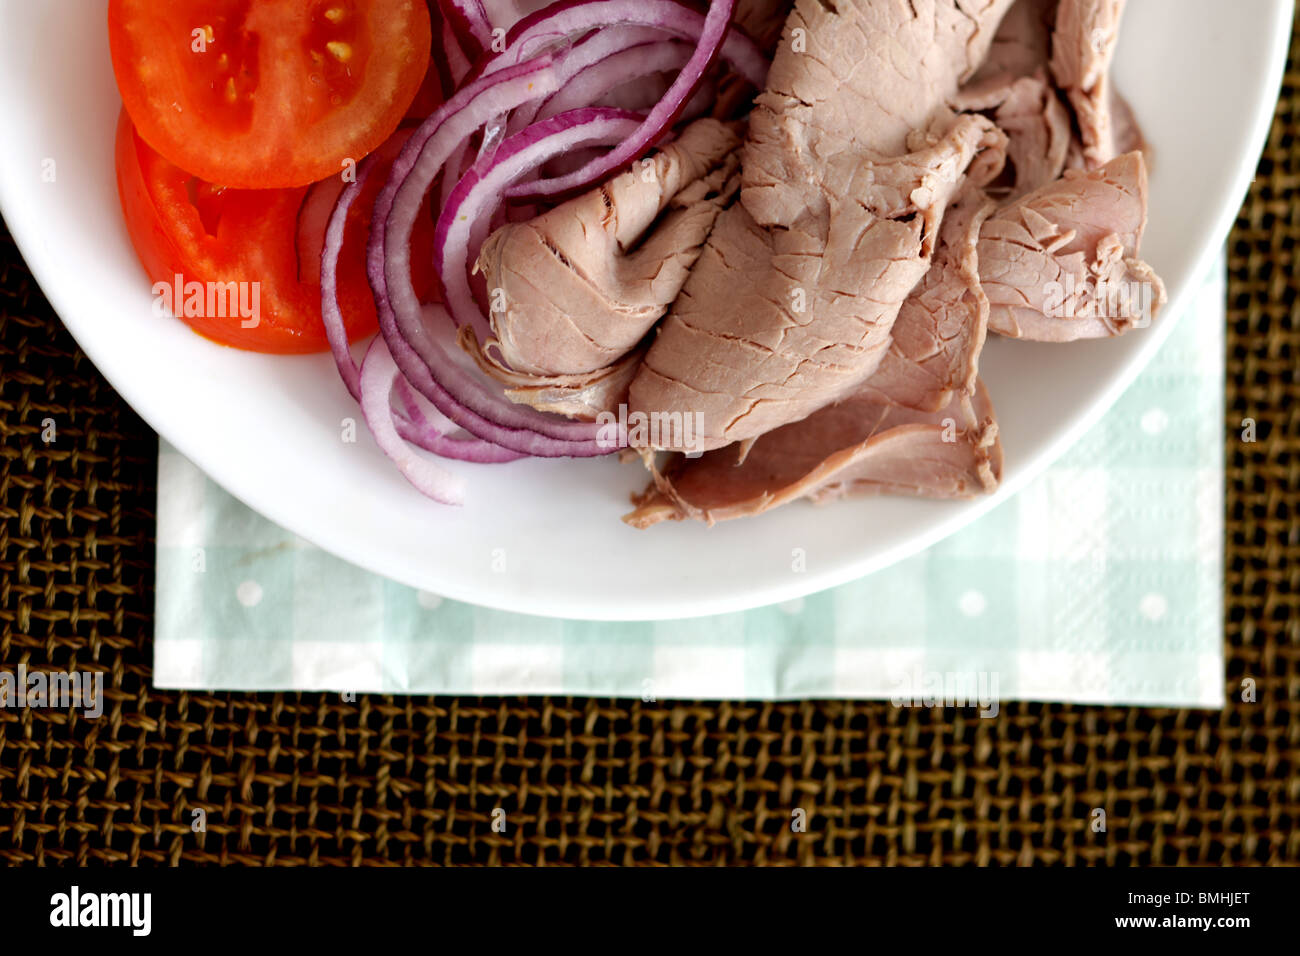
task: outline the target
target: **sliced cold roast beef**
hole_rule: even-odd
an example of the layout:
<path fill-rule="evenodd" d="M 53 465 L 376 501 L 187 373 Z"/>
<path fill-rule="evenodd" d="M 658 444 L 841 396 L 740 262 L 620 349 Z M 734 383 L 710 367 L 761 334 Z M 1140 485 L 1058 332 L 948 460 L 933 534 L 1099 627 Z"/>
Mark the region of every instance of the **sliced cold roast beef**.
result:
<path fill-rule="evenodd" d="M 759 438 L 739 465 L 736 447 L 716 449 L 697 459 L 676 457 L 665 475 L 636 501 L 636 509 L 623 519 L 635 527 L 644 528 L 664 520 L 696 519 L 707 523 L 755 515 L 800 498 L 823 502 L 848 495 L 891 493 L 944 498 L 968 497 L 993 490 L 1000 476 L 1002 456 L 991 404 L 982 383 L 977 382 L 974 396 L 954 395 L 948 407 L 929 413 L 879 403 L 873 394 L 859 393 Z"/>
<path fill-rule="evenodd" d="M 893 328 L 891 344 L 874 373 L 863 384 L 858 393 L 874 397 L 881 405 L 896 405 L 924 412 L 934 412 L 949 405 L 956 393 L 973 394 L 978 370 L 978 360 L 987 335 L 989 305 L 980 280 L 978 245 L 981 227 L 996 208 L 979 187 L 967 186 L 949 210 L 941 231 L 939 246 L 930 270 L 904 303 Z"/>
<path fill-rule="evenodd" d="M 983 89 L 987 91 L 1000 86 L 1006 86 L 1020 78 L 1031 75 L 1048 66 L 1051 54 L 1051 36 L 1056 17 L 1057 0 L 1016 0 L 1001 21 L 985 59 L 963 91 Z"/>
<path fill-rule="evenodd" d="M 740 462 L 737 447 L 720 448 L 697 458 L 677 457 L 637 500 L 637 509 L 624 519 L 639 528 L 665 520 L 694 519 L 709 522 L 753 515 L 804 496 L 819 502 L 846 495 L 898 493 L 935 497 L 965 497 L 993 490 L 1000 476 L 1002 456 L 991 401 L 977 377 L 977 360 L 985 338 L 989 306 L 980 286 L 977 243 L 980 227 L 994 207 L 977 187 L 966 187 L 946 217 L 932 268 L 902 307 L 894 327 L 892 344 L 874 374 L 847 398 L 755 439 Z"/>
<path fill-rule="evenodd" d="M 636 501 L 636 509 L 622 519 L 639 529 L 668 520 L 695 519 L 708 524 L 756 515 L 804 497 L 819 503 L 862 494 L 899 494 L 935 498 L 967 498 L 995 490 L 1002 470 L 1002 451 L 984 382 L 976 382 L 974 395 L 954 395 L 949 406 L 934 412 L 920 412 L 898 405 L 881 405 L 872 394 L 859 393 L 767 434 L 754 443 L 743 462 L 737 463 L 737 447 L 711 450 L 700 458 L 675 458 L 667 472 Z"/>
<path fill-rule="evenodd" d="M 953 101 L 956 109 L 987 111 L 1009 138 L 1005 199 L 1013 199 L 1057 179 L 1064 167 L 1094 169 L 1122 153 L 1146 148 L 1131 108 L 1115 90 L 1109 75 L 1125 0 L 1017 0 L 1002 22 L 984 64 Z"/>
<path fill-rule="evenodd" d="M 816 0 L 799 0 L 751 119 L 742 159 L 742 200 L 721 214 L 705 248 L 632 383 L 628 406 L 643 415 L 697 412 L 703 428 L 690 449 L 702 451 L 755 438 L 848 396 L 875 370 L 887 348 L 898 309 L 928 269 L 943 213 L 969 170 L 983 183 L 1000 169 L 1005 139 L 983 115 L 954 116 L 946 103 L 981 60 L 1008 0 L 844 1 L 832 7 Z"/>
<path fill-rule="evenodd" d="M 1001 22 L 986 59 L 971 80 L 959 91 L 952 103 L 955 109 L 985 111 L 1008 137 L 1007 168 L 998 184 L 991 191 L 1004 200 L 1014 199 L 1060 177 L 1072 143 L 1071 118 L 1052 81 L 1049 72 L 1052 27 L 1058 0 L 1017 0 Z"/>
<path fill-rule="evenodd" d="M 1054 342 L 1112 336 L 1144 324 L 1167 301 L 1164 285 L 1149 265 L 1138 257 L 1147 211 L 1147 178 L 1142 153 L 1134 152 L 1118 157 L 1095 171 L 1068 170 L 1062 179 L 1043 187 L 998 211 L 982 225 L 979 247 L 980 278 L 990 302 L 989 328 L 1007 336 Z"/>
<path fill-rule="evenodd" d="M 495 339 L 481 346 L 471 337 L 462 336 L 462 344 L 485 371 L 511 388 L 510 398 L 544 409 L 587 418 L 622 401 L 639 357 L 636 346 L 676 297 L 719 212 L 738 187 L 738 136 L 728 124 L 702 118 L 686 128 L 677 140 L 604 185 L 528 221 L 503 225 L 484 242 L 477 262 L 485 277 Z"/>
<path fill-rule="evenodd" d="M 1108 162 L 1120 152 L 1136 148 L 1133 138 L 1137 131 L 1128 109 L 1112 90 L 1110 68 L 1118 38 L 1125 0 L 1059 0 L 1053 35 L 1051 69 L 1058 85 L 1066 94 L 1074 112 L 1080 138 L 1079 165 L 1092 170 Z M 1124 135 L 1126 142 L 1117 141 L 1117 131 Z"/>

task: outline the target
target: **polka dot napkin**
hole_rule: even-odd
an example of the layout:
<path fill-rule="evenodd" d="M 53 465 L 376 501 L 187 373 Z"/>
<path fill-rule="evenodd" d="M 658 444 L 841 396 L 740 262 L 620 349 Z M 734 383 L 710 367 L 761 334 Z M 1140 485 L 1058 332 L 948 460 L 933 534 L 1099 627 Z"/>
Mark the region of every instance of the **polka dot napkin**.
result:
<path fill-rule="evenodd" d="M 313 548 L 235 501 L 165 444 L 159 467 L 155 684 L 171 688 L 466 694 L 560 694 L 662 698 L 890 697 L 898 703 L 963 703 L 963 695 L 990 713 L 998 700 L 1022 699 L 1220 707 L 1224 691 L 1222 644 L 1222 474 L 1224 269 L 1221 263 L 1157 357 L 1111 411 L 1079 444 L 1017 496 L 929 550 L 857 582 L 778 606 L 688 621 L 612 624 L 534 618 L 457 603 L 379 578 Z"/>

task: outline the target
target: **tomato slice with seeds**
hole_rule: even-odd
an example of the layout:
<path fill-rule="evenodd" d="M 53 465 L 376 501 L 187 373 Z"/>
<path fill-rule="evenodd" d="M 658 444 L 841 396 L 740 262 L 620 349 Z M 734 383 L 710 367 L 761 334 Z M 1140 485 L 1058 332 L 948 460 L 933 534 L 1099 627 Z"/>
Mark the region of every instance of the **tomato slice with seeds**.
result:
<path fill-rule="evenodd" d="M 119 191 L 129 235 L 151 282 L 168 288 L 162 297 L 171 311 L 202 335 L 219 343 L 247 350 L 277 353 L 317 352 L 329 347 L 320 314 L 319 267 L 304 278 L 299 256 L 319 256 L 324 229 L 313 248 L 302 248 L 303 211 L 310 189 L 241 190 L 207 184 L 165 159 L 142 140 L 124 111 L 117 129 L 116 162 Z M 386 177 L 387 168 L 410 132 L 405 129 L 381 147 L 374 172 L 351 209 L 337 269 L 339 298 L 349 340 L 359 339 L 377 329 L 375 305 L 366 276 L 365 253 L 374 198 Z M 431 215 L 423 215 L 413 239 L 412 280 L 421 299 L 430 298 L 437 286 L 432 263 L 433 225 Z M 256 314 L 247 318 L 227 301 L 222 308 L 191 310 L 185 307 L 191 282 L 203 288 L 231 283 L 242 304 L 257 304 Z"/>
<path fill-rule="evenodd" d="M 203 180 L 237 188 L 289 188 L 303 186 L 338 173 L 346 160 L 359 161 L 393 133 L 425 80 L 431 41 L 430 17 L 423 0 L 109 0 L 110 47 L 119 91 L 141 137 L 166 159 Z"/>

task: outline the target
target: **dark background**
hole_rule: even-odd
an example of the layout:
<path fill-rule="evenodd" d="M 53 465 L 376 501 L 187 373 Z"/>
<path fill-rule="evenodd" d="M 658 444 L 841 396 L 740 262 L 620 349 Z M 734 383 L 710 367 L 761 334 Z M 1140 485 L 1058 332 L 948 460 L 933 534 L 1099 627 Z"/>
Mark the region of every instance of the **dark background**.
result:
<path fill-rule="evenodd" d="M 0 709 L 0 861 L 38 864 L 701 863 L 1201 864 L 1300 863 L 1300 568 L 1300 433 L 1296 256 L 1300 194 L 1300 63 L 1292 57 L 1266 154 L 1229 242 L 1226 553 L 1226 708 L 1220 712 L 1005 703 L 998 718 L 984 721 L 955 711 L 896 709 L 886 702 L 681 703 L 565 698 L 411 698 L 368 695 L 349 705 L 326 693 L 220 694 L 158 691 L 150 686 L 156 438 L 114 393 L 64 331 L 3 230 L 0 237 L 0 667 L 103 668 L 108 700 L 103 718 L 88 721 L 71 712 Z M 491 810 L 507 809 L 509 832 L 491 833 Z M 60 422 L 55 445 L 39 439 L 44 417 Z M 1096 806 L 1107 812 L 1107 832 L 1095 834 L 1088 823 Z M 808 833 L 789 830 L 794 807 L 807 810 Z M 207 833 L 190 832 L 191 809 L 207 811 Z M 1240 442 L 1243 418 L 1257 420 L 1258 442 Z M 1239 700 L 1247 676 L 1258 684 L 1255 704 Z"/>

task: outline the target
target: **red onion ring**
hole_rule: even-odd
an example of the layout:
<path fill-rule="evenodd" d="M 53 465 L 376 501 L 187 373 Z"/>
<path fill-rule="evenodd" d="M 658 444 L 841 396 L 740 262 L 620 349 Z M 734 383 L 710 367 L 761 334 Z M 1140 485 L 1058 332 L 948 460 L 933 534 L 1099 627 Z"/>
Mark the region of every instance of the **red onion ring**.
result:
<path fill-rule="evenodd" d="M 597 441 L 598 429 L 593 423 L 569 422 L 508 401 L 498 385 L 460 364 L 455 353 L 464 354 L 445 334 L 455 327 L 448 316 L 440 341 L 425 321 L 409 275 L 410 238 L 424 196 L 453 150 L 487 122 L 523 102 L 554 93 L 567 77 L 551 54 L 472 82 L 441 107 L 413 134 L 395 162 L 388 182 L 377 197 L 366 261 L 382 332 L 393 358 L 411 385 L 452 421 L 474 435 L 514 451 L 544 457 L 584 457 L 608 454 L 613 450 L 607 442 Z"/>
<path fill-rule="evenodd" d="M 584 189 L 613 173 L 641 155 L 669 128 L 684 109 L 719 51 L 730 30 L 730 20 L 735 4 L 734 0 L 713 0 L 703 24 L 695 50 L 666 93 L 651 110 L 638 130 L 610 151 L 570 174 L 516 185 L 506 193 L 511 198 L 560 195 Z"/>
<path fill-rule="evenodd" d="M 508 138 L 493 154 L 481 157 L 460 180 L 439 217 L 435 233 L 435 264 L 442 282 L 447 308 L 457 325 L 477 327 L 487 322 L 472 293 L 468 277 L 469 258 L 476 255 L 484 237 L 480 232 L 501 203 L 501 196 L 512 183 L 565 151 L 587 145 L 618 141 L 640 128 L 645 117 L 634 112 L 607 108 L 584 108 L 567 112 L 534 124 Z"/>
<path fill-rule="evenodd" d="M 527 456 L 472 436 L 457 438 L 450 435 L 457 427 L 409 385 L 400 373 L 394 382 L 393 396 L 400 401 L 402 411 L 394 415 L 398 432 L 404 439 L 441 457 L 481 464 L 499 464 L 521 459 Z"/>
<path fill-rule="evenodd" d="M 611 27 L 651 27 L 696 43 L 703 33 L 706 17 L 674 0 L 560 0 L 519 20 L 507 35 L 503 52 L 478 61 L 469 78 L 487 75 L 546 51 L 549 47 L 590 31 L 600 32 Z M 756 44 L 738 28 L 727 31 L 718 54 L 748 82 L 759 90 L 764 86 L 769 63 Z M 710 6 L 710 15 L 721 5 L 729 7 L 724 22 L 729 22 L 735 0 L 715 0 Z"/>
<path fill-rule="evenodd" d="M 399 435 L 391 406 L 392 391 L 400 373 L 381 336 L 375 336 L 362 362 L 359 378 L 361 411 L 380 449 L 394 462 L 404 477 L 423 494 L 445 504 L 456 505 L 464 504 L 465 478 L 449 472 L 416 453 Z"/>
<path fill-rule="evenodd" d="M 444 21 L 442 31 L 443 50 L 445 58 L 445 71 L 449 84 L 444 89 L 444 99 L 449 98 L 461 84 L 472 68 L 473 59 L 465 54 L 456 39 L 451 27 Z M 444 65 L 440 63 L 440 75 Z"/>
<path fill-rule="evenodd" d="M 338 262 L 345 239 L 347 219 L 351 208 L 373 169 L 373 154 L 356 167 L 356 179 L 344 187 L 337 200 L 327 224 L 321 255 L 321 305 L 322 319 L 329 345 L 341 378 L 354 399 L 360 400 L 360 371 L 352 355 L 338 298 L 337 279 Z"/>
<path fill-rule="evenodd" d="M 536 113 L 534 122 L 589 105 L 618 85 L 638 80 L 656 73 L 681 70 L 690 59 L 692 48 L 680 42 L 672 40 L 660 40 L 655 42 L 641 44 L 613 52 L 577 73 L 562 89 L 542 103 Z"/>
<path fill-rule="evenodd" d="M 460 48 L 472 62 L 491 48 L 492 26 L 485 10 L 480 0 L 438 0 L 438 6 L 444 20 L 448 25 L 456 38 Z"/>
<path fill-rule="evenodd" d="M 653 27 L 608 27 L 594 32 L 580 39 L 565 52 L 564 68 L 572 71 L 570 76 L 575 79 L 589 68 L 615 54 L 653 42 L 664 42 L 664 32 Z M 514 133 L 529 125 L 535 120 L 540 109 L 551 97 L 547 97 L 518 107 L 511 115 L 507 132 Z M 590 103 L 582 103 L 576 105 L 585 106 Z"/>
<path fill-rule="evenodd" d="M 321 257 L 322 318 L 330 348 L 341 378 L 353 398 L 360 401 L 362 392 L 361 371 L 353 358 L 337 294 L 337 276 L 338 262 L 345 239 L 347 219 L 351 208 L 373 169 L 373 155 L 358 165 L 356 181 L 346 185 L 337 200 L 327 226 Z M 517 460 L 521 455 L 477 438 L 453 439 L 446 436 L 455 426 L 443 416 L 434 417 L 436 410 L 422 407 L 418 401 L 403 401 L 407 409 L 406 415 L 394 414 L 395 427 L 402 438 L 444 457 L 482 463 L 495 463 Z M 396 392 L 404 397 L 410 390 L 399 377 Z"/>

